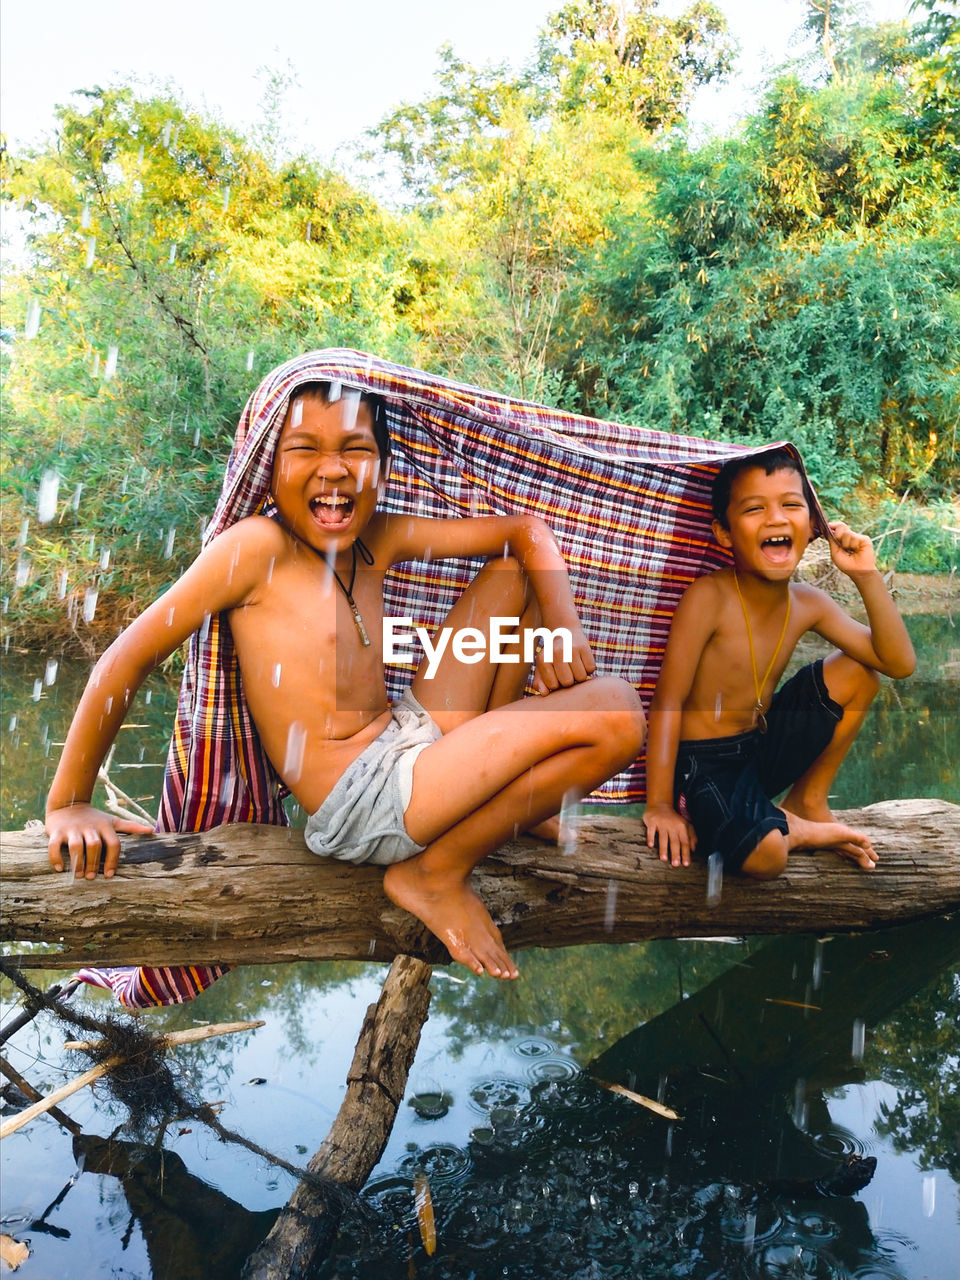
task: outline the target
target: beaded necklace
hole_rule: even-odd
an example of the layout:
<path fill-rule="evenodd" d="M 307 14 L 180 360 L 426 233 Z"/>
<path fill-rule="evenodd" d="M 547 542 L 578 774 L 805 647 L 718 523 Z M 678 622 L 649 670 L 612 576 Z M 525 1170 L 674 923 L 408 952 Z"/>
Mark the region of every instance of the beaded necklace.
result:
<path fill-rule="evenodd" d="M 791 602 L 788 587 L 786 611 L 778 642 L 761 681 L 758 677 L 758 671 L 751 625 L 745 602 L 742 595 L 736 568 L 733 573 L 737 593 L 745 620 L 756 700 L 753 710 L 754 722 L 760 733 L 767 733 L 767 722 L 764 714 L 762 693 L 782 647 L 790 616 Z"/>

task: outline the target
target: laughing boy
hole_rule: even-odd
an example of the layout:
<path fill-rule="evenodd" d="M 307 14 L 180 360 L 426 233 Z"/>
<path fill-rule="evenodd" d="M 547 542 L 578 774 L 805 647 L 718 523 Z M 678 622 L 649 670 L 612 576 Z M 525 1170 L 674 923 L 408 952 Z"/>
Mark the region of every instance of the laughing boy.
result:
<path fill-rule="evenodd" d="M 814 534 L 814 499 L 796 457 L 785 448 L 730 459 L 720 470 L 713 488 L 713 535 L 732 555 L 733 565 L 693 581 L 677 606 L 650 712 L 647 762 L 648 796 L 644 818 L 649 846 L 673 866 L 689 865 L 692 850 L 721 853 L 725 869 L 768 880 L 781 874 L 793 849 L 830 848 L 869 871 L 878 858 L 867 837 L 835 820 L 828 806 L 829 789 L 879 687 L 878 672 L 900 679 L 913 673 L 916 658 L 904 624 L 876 566 L 871 540 L 840 522 L 829 524 L 831 560 L 856 585 L 866 609 L 867 626 L 853 620 L 826 592 L 790 579 Z M 827 658 L 804 667 L 774 693 L 799 638 L 812 630 L 837 647 Z M 779 807 L 772 800 L 786 790 Z"/>

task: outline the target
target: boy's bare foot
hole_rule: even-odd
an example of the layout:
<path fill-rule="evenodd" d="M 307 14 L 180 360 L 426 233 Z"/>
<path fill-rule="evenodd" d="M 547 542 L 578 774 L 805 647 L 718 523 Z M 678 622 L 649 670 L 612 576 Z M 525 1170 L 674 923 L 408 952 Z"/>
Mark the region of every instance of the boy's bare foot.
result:
<path fill-rule="evenodd" d="M 390 865 L 385 872 L 383 886 L 388 897 L 396 904 L 416 916 L 444 943 L 453 958 L 479 975 L 485 972 L 502 979 L 516 979 L 518 971 L 505 948 L 499 931 L 482 901 L 467 882 L 456 877 L 444 878 L 433 872 L 424 872 L 419 865 L 421 855 L 407 861 Z"/>
<path fill-rule="evenodd" d="M 561 835 L 561 820 L 558 814 L 526 829 L 524 833 L 549 843 L 559 844 Z"/>
<path fill-rule="evenodd" d="M 810 820 L 784 808 L 788 823 L 789 831 L 788 841 L 791 849 L 830 849 L 865 869 L 873 870 L 879 858 L 866 834 L 833 819 L 825 821 Z"/>

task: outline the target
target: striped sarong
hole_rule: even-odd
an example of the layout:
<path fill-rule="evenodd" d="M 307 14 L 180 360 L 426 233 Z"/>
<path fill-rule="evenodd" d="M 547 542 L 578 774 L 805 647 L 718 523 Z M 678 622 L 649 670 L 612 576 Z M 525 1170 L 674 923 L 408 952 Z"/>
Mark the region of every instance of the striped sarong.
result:
<path fill-rule="evenodd" d="M 304 383 L 322 380 L 385 397 L 393 451 L 390 479 L 379 505 L 389 512 L 438 517 L 531 513 L 551 526 L 569 569 L 574 598 L 600 673 L 621 675 L 633 682 L 647 708 L 653 693 L 673 613 L 683 591 L 696 577 L 729 562 L 711 534 L 711 480 L 725 459 L 744 450 L 738 446 L 601 421 L 481 390 L 347 349 L 307 353 L 278 367 L 259 384 L 243 410 L 218 504 L 204 534 L 204 546 L 238 520 L 255 513 L 274 514 L 266 505 L 275 450 L 292 394 Z M 245 700 L 227 617 L 213 615 L 190 641 L 174 731 L 167 762 L 158 831 L 198 831 L 226 822 L 286 823 L 283 784 L 265 756 Z M 465 560 L 398 565 L 385 583 L 385 616 L 412 616 L 415 626 L 437 627 L 481 563 Z M 195 966 L 181 982 L 170 969 L 133 970 L 104 980 L 127 1004 L 180 1002 L 220 976 L 223 966 Z M 644 765 L 640 759 L 590 797 L 601 803 L 639 802 L 644 798 Z M 388 694 L 395 701 L 413 675 L 413 666 L 387 665 Z"/>

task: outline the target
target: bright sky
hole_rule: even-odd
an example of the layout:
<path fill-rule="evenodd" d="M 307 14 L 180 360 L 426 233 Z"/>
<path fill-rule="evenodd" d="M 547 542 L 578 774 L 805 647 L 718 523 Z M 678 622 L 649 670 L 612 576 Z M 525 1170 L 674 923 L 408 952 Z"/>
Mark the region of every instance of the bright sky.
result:
<path fill-rule="evenodd" d="M 438 46 L 449 41 L 462 59 L 477 64 L 505 59 L 518 66 L 533 50 L 537 31 L 562 0 L 348 0 L 167 0 L 161 5 L 139 0 L 8 0 L 0 11 L 0 126 L 14 146 L 37 140 L 53 126 L 53 105 L 66 101 L 73 90 L 131 75 L 175 82 L 193 105 L 204 106 L 233 126 L 246 127 L 256 121 L 263 88 L 257 68 L 286 69 L 290 63 L 301 85 L 287 97 L 285 129 L 301 148 L 335 161 L 337 146 L 357 138 L 399 102 L 416 100 L 430 91 Z M 806 0 L 718 0 L 743 48 L 736 82 L 720 92 L 705 92 L 695 110 L 701 125 L 723 127 L 745 109 L 766 65 L 783 60 L 806 11 Z M 864 7 L 874 19 L 905 16 L 909 0 L 868 0 Z M 684 0 L 669 0 L 668 8 L 682 9 Z"/>

